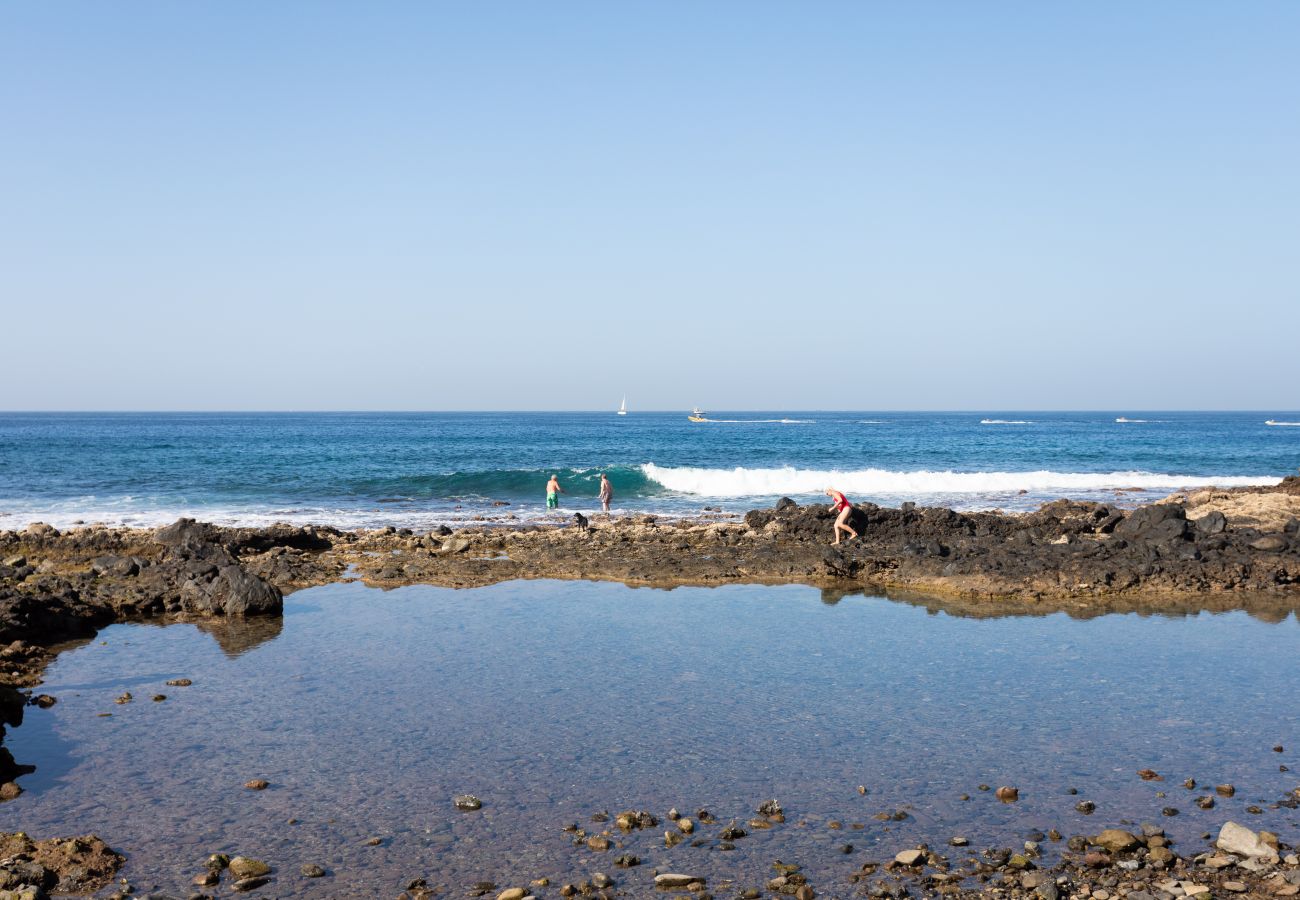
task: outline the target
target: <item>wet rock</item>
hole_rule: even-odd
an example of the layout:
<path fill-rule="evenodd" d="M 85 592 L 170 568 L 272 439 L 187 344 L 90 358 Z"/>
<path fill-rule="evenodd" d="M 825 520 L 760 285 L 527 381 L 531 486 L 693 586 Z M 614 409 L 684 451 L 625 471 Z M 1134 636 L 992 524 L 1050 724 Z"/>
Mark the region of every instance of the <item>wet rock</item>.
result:
<path fill-rule="evenodd" d="M 23 793 L 22 787 L 13 781 L 0 784 L 0 802 L 9 801 L 15 799 Z"/>
<path fill-rule="evenodd" d="M 270 783 L 263 779 L 252 779 L 244 783 L 244 788 L 255 791 L 261 791 L 267 789 Z"/>
<path fill-rule="evenodd" d="M 1179 809 L 1172 807 L 1164 807 L 1161 812 L 1163 816 L 1170 817 L 1177 816 L 1179 813 Z"/>
<path fill-rule="evenodd" d="M 614 883 L 613 879 L 605 873 L 597 872 L 592 875 L 591 881 L 592 885 L 598 889 L 604 889 L 612 887 Z"/>
<path fill-rule="evenodd" d="M 1183 783 L 1183 787 L 1189 790 L 1193 790 L 1196 788 L 1197 784 L 1196 780 L 1193 778 L 1187 778 Z"/>
<path fill-rule="evenodd" d="M 969 842 L 967 838 L 960 836 L 954 836 L 949 841 L 949 845 L 956 847 L 963 847 L 968 846 Z"/>
<path fill-rule="evenodd" d="M 641 859 L 637 856 L 630 854 L 624 854 L 615 858 L 614 863 L 618 868 L 630 868 L 640 865 Z"/>
<path fill-rule="evenodd" d="M 911 849 L 902 851 L 896 854 L 894 860 L 898 865 L 910 867 L 923 864 L 925 860 L 925 852 L 919 849 Z"/>
<path fill-rule="evenodd" d="M 601 835 L 592 835 L 586 840 L 586 844 L 590 849 L 601 852 L 608 851 L 612 845 L 609 839 Z"/>
<path fill-rule="evenodd" d="M 231 888 L 237 892 L 247 892 L 263 886 L 270 882 L 270 878 L 263 876 L 249 876 L 240 878 L 232 883 Z"/>
<path fill-rule="evenodd" d="M 299 871 L 301 875 L 308 878 L 316 878 L 323 877 L 326 873 L 325 868 L 313 863 L 302 864 Z"/>
<path fill-rule="evenodd" d="M 509 888 L 501 892 L 497 896 L 497 900 L 522 900 L 528 893 L 522 888 Z"/>
<path fill-rule="evenodd" d="M 1016 802 L 1019 798 L 1018 789 L 1011 786 L 1000 786 L 995 793 L 995 797 L 1004 803 L 1009 803 Z"/>
<path fill-rule="evenodd" d="M 192 880 L 192 884 L 199 886 L 212 886 L 218 884 L 220 880 L 218 872 L 208 871 L 195 876 Z"/>
<path fill-rule="evenodd" d="M 719 839 L 726 841 L 732 841 L 746 836 L 747 832 L 733 821 L 719 833 Z"/>
<path fill-rule="evenodd" d="M 179 678 L 166 681 L 166 686 L 183 687 L 191 686 L 193 683 L 191 679 L 187 678 Z"/>
<path fill-rule="evenodd" d="M 1235 789 L 1233 785 L 1224 783 L 1216 786 L 1215 791 L 1221 796 L 1228 798 L 1232 797 L 1235 793 Z"/>
<path fill-rule="evenodd" d="M 271 872 L 271 867 L 266 863 L 255 858 L 240 856 L 235 856 L 229 860 L 228 869 L 237 878 L 256 877 L 266 875 Z"/>
<path fill-rule="evenodd" d="M 678 827 L 683 833 L 688 834 L 692 833 L 694 830 L 694 822 L 689 818 L 682 817 L 678 819 L 676 823 Z"/>
<path fill-rule="evenodd" d="M 465 794 L 454 796 L 453 802 L 456 809 L 463 811 L 475 811 L 481 809 L 482 805 L 482 801 L 474 795 Z"/>
<path fill-rule="evenodd" d="M 220 871 L 226 869 L 230 863 L 230 857 L 223 853 L 214 853 L 209 856 L 205 862 L 205 866 L 212 871 Z"/>
<path fill-rule="evenodd" d="M 685 887 L 693 883 L 705 883 L 705 879 L 700 877 L 678 873 L 662 873 L 655 876 L 654 882 L 656 887 L 664 888 Z"/>
<path fill-rule="evenodd" d="M 1091 815 L 1096 809 L 1096 805 L 1094 802 L 1085 800 L 1076 804 L 1075 809 L 1079 812 L 1085 815 Z"/>
<path fill-rule="evenodd" d="M 1163 777 L 1153 770 L 1148 768 L 1137 771 L 1139 776 L 1139 777 L 1146 781 L 1163 781 Z"/>
<path fill-rule="evenodd" d="M 162 702 L 167 700 L 167 696 L 163 694 L 156 694 L 151 697 L 153 702 Z"/>
<path fill-rule="evenodd" d="M 766 816 L 774 816 L 783 814 L 783 810 L 779 802 L 775 799 L 770 799 L 760 804 L 756 811 L 760 814 Z M 859 793 L 865 793 L 865 789 L 861 788 Z"/>
<path fill-rule="evenodd" d="M 45 694 L 36 695 L 32 700 L 32 704 L 42 709 L 49 709 L 57 703 L 57 698 L 51 695 Z"/>

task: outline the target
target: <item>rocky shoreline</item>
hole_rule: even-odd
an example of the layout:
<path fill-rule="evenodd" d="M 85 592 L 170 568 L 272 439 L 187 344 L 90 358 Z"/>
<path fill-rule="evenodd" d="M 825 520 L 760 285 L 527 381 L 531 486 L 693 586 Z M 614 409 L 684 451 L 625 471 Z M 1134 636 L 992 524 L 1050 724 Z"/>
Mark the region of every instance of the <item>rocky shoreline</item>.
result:
<path fill-rule="evenodd" d="M 44 667 L 65 642 L 88 638 L 111 622 L 167 619 L 207 621 L 279 616 L 284 592 L 354 577 L 383 588 L 420 583 L 461 587 L 525 578 L 605 579 L 637 584 L 804 583 L 821 586 L 829 597 L 866 588 L 970 616 L 1061 611 L 1084 616 L 1119 610 L 1170 612 L 1241 608 L 1278 618 L 1300 608 L 1300 479 L 1291 477 L 1275 488 L 1198 492 L 1127 510 L 1105 504 L 1056 500 L 1029 514 L 960 513 L 944 508 L 857 506 L 852 522 L 862 538 L 830 547 L 830 508 L 783 500 L 771 509 L 751 510 L 741 522 L 660 521 L 650 516 L 593 520 L 589 527 L 476 527 L 419 534 L 392 528 L 347 533 L 330 527 L 221 528 L 185 519 L 158 530 L 88 527 L 62 532 L 43 524 L 0 535 L 0 728 L 19 725 Z M 70 891 L 99 889 L 115 871 L 111 851 L 89 836 L 45 857 L 76 861 L 47 867 L 46 888 Z M 1046 869 L 1057 874 L 1032 886 L 1000 880 L 998 891 L 1045 897 L 1044 884 L 1080 884 L 1077 871 Z M 21 794 L 17 779 L 27 771 L 0 745 L 0 802 Z M 924 893 L 954 893 L 967 889 L 935 873 Z M 15 858 L 44 852 L 23 835 L 10 836 Z M 0 897 L 18 884 L 0 864 Z M 928 866 L 937 864 L 928 848 L 921 848 Z M 84 852 L 96 859 L 91 867 L 76 854 Z M 1255 872 L 1240 876 L 1256 886 Z"/>

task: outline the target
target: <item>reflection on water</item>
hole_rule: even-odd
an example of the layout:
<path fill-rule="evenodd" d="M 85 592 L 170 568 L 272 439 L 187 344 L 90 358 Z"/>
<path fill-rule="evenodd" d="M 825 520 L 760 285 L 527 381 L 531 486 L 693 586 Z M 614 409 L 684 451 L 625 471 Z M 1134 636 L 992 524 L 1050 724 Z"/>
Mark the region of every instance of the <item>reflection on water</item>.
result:
<path fill-rule="evenodd" d="M 1269 807 L 1300 782 L 1279 764 L 1300 768 L 1300 629 L 1293 614 L 1274 624 L 1244 614 L 969 617 L 926 605 L 797 586 L 652 589 L 602 583 L 514 582 L 470 591 L 411 586 L 386 593 L 344 583 L 290 595 L 283 622 L 115 627 L 57 659 L 42 689 L 61 699 L 52 710 L 34 710 L 10 738 L 16 757 L 39 763 L 22 796 L 1 808 L 5 825 L 42 835 L 96 832 L 127 853 L 137 888 L 182 892 L 209 852 L 248 852 L 277 866 L 274 896 L 361 896 L 395 892 L 416 876 L 456 890 L 484 878 L 505 885 L 545 876 L 559 883 L 606 870 L 636 894 L 658 864 L 758 886 L 775 858 L 797 863 L 831 895 L 848 892 L 847 874 L 921 840 L 939 845 L 960 832 L 976 847 L 1017 843 L 1031 830 L 1089 833 L 1123 821 L 1160 821 L 1187 853 L 1229 817 L 1298 839 L 1297 811 Z M 708 808 L 723 821 L 745 820 L 768 797 L 778 797 L 790 819 L 720 851 L 716 828 L 703 830 L 704 846 L 663 847 L 662 827 L 618 838 L 628 849 L 600 853 L 574 846 L 561 827 L 602 810 Z M 1238 793 L 1206 812 L 1180 784 L 1190 776 L 1202 784 L 1233 782 Z M 1021 802 L 1001 805 L 979 784 L 1019 786 Z M 483 799 L 481 812 L 457 813 L 450 798 L 466 791 Z M 329 878 L 308 882 L 296 870 L 309 861 L 326 867 Z M 612 867 L 619 852 L 637 853 L 645 864 L 623 872 Z M 1080 798 L 1099 804 L 1092 818 L 1074 811 Z M 270 781 L 266 792 L 243 790 L 251 777 Z M 1150 767 L 1166 778 L 1144 783 L 1135 771 Z M 129 705 L 112 703 L 124 689 L 136 695 Z M 192 678 L 191 687 L 164 686 L 179 676 Z M 874 817 L 903 810 L 902 822 Z"/>

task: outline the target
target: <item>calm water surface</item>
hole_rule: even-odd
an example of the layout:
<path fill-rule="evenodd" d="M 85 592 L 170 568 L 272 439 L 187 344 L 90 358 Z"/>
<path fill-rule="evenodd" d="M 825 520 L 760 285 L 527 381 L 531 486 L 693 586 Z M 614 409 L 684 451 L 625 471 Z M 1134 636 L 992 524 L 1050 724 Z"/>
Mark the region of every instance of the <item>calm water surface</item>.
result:
<path fill-rule="evenodd" d="M 0 827 L 44 835 L 97 832 L 130 857 L 125 873 L 139 888 L 182 892 L 214 851 L 256 855 L 277 867 L 273 896 L 391 896 L 417 876 L 455 891 L 484 878 L 506 886 L 546 875 L 558 884 L 606 870 L 634 895 L 646 888 L 655 864 L 758 886 L 776 859 L 802 864 L 822 896 L 848 896 L 847 874 L 919 841 L 941 844 L 961 833 L 976 847 L 1017 845 L 1032 828 L 1091 833 L 1124 820 L 1161 822 L 1187 853 L 1229 817 L 1300 840 L 1300 812 L 1268 808 L 1300 783 L 1300 753 L 1300 628 L 1294 614 L 1270 623 L 1245 615 L 962 618 L 876 597 L 829 595 L 801 586 L 660 590 L 543 580 L 464 591 L 417 586 L 384 593 L 353 582 L 306 590 L 287 598 L 284 621 L 239 626 L 117 625 L 56 660 L 42 689 L 60 698 L 51 711 L 32 709 L 9 743 L 18 761 L 38 764 L 19 799 L 0 807 Z M 717 827 L 702 829 L 706 846 L 663 848 L 662 827 L 618 839 L 628 848 L 603 854 L 576 847 L 561 828 L 601 810 L 711 810 L 719 819 L 745 822 L 768 796 L 780 799 L 790 820 L 739 840 L 734 851 L 717 850 Z M 1180 783 L 1189 776 L 1206 785 L 1232 781 L 1238 794 L 1203 812 Z M 976 787 L 1017 784 L 1023 800 L 1006 806 Z M 450 799 L 466 791 L 483 798 L 482 811 L 459 814 Z M 306 861 L 326 866 L 330 877 L 311 882 L 296 873 Z M 635 852 L 645 863 L 625 872 L 612 866 L 618 852 Z M 1073 811 L 1080 798 L 1098 802 L 1091 818 Z M 1134 773 L 1149 766 L 1167 778 L 1143 783 Z M 260 794 L 241 787 L 255 776 L 272 783 Z M 909 814 L 901 823 L 872 818 L 898 809 Z M 176 677 L 192 677 L 192 688 L 164 687 Z M 125 690 L 137 698 L 127 706 L 112 703 Z"/>

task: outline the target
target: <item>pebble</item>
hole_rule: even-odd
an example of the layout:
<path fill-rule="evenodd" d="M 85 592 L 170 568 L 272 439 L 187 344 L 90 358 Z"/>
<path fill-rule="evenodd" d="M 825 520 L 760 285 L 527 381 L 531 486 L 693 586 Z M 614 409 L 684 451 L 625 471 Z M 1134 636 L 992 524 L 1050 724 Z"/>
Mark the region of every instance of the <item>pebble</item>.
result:
<path fill-rule="evenodd" d="M 655 876 L 655 883 L 656 887 L 685 887 L 693 883 L 705 883 L 705 879 L 690 875 L 678 873 L 662 873 Z"/>
<path fill-rule="evenodd" d="M 167 700 L 167 696 L 164 694 L 156 694 L 152 696 L 152 702 L 162 702 Z"/>
<path fill-rule="evenodd" d="M 216 872 L 210 871 L 198 875 L 193 878 L 192 883 L 197 886 L 211 886 L 219 883 L 219 876 Z"/>
<path fill-rule="evenodd" d="M 610 849 L 611 843 L 608 838 L 600 835 L 593 835 L 587 839 L 586 844 L 590 849 L 598 851 L 606 851 Z"/>
<path fill-rule="evenodd" d="M 1096 804 L 1091 801 L 1080 801 L 1075 807 L 1077 811 L 1085 815 L 1091 815 L 1096 809 Z"/>
<path fill-rule="evenodd" d="M 464 794 L 466 795 L 458 795 L 453 798 L 453 803 L 458 810 L 467 811 L 473 811 L 481 809 L 482 805 L 482 801 L 474 795 Z"/>
<path fill-rule="evenodd" d="M 917 849 L 912 849 L 899 852 L 895 857 L 895 862 L 903 866 L 914 866 L 923 863 L 925 859 L 925 855 L 924 851 Z"/>
<path fill-rule="evenodd" d="M 244 786 L 247 790 L 259 791 L 267 789 L 269 787 L 269 783 L 263 779 L 253 779 L 246 782 Z"/>
<path fill-rule="evenodd" d="M 326 873 L 323 867 L 312 863 L 307 863 L 300 866 L 300 873 L 303 877 L 314 878 L 323 877 Z"/>
<path fill-rule="evenodd" d="M 968 846 L 969 842 L 967 838 L 959 836 L 954 836 L 949 841 L 949 845 L 956 847 L 963 847 Z"/>
<path fill-rule="evenodd" d="M 166 681 L 166 686 L 179 687 L 184 687 L 191 686 L 193 683 L 191 679 L 187 678 L 179 678 Z"/>
<path fill-rule="evenodd" d="M 372 837 L 363 842 L 368 846 L 379 846 L 383 844 L 383 839 L 379 837 Z"/>
<path fill-rule="evenodd" d="M 1016 802 L 1019 798 L 1018 789 L 1011 786 L 1000 786 L 995 793 L 997 799 L 1005 803 Z"/>
<path fill-rule="evenodd" d="M 1202 809 L 1212 809 L 1215 805 L 1215 801 L 1214 797 L 1207 795 L 1197 798 L 1196 803 L 1197 806 Z"/>
<path fill-rule="evenodd" d="M 694 829 L 694 822 L 689 818 L 683 818 L 685 817 L 676 819 L 676 823 L 678 827 L 683 833 L 688 834 L 692 833 Z"/>
<path fill-rule="evenodd" d="M 1235 893 L 1240 893 L 1244 892 L 1248 889 L 1244 883 L 1236 881 L 1225 881 L 1220 885 L 1224 890 Z"/>
<path fill-rule="evenodd" d="M 497 895 L 497 900 L 522 900 L 526 895 L 526 891 L 521 888 L 510 888 L 503 891 Z"/>
<path fill-rule="evenodd" d="M 1218 794 L 1224 797 L 1232 797 L 1235 793 L 1235 789 L 1233 785 L 1229 784 L 1219 784 L 1215 789 Z"/>

